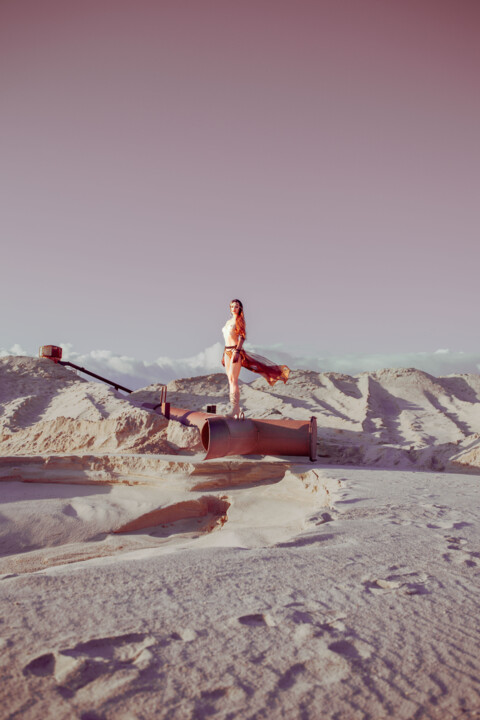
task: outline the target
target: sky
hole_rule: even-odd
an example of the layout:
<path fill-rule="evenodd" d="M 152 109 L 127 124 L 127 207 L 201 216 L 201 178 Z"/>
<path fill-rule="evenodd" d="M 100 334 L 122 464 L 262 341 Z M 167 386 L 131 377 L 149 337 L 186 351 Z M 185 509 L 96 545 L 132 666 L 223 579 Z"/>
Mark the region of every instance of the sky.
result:
<path fill-rule="evenodd" d="M 36 353 L 41 344 L 60 344 L 76 358 L 128 358 L 143 367 L 175 366 L 210 367 L 205 357 L 217 357 L 231 298 L 243 300 L 250 346 L 316 369 L 367 369 L 364 364 L 422 364 L 433 370 L 440 355 L 449 359 L 451 371 L 474 368 L 480 360 L 477 324 L 480 206 L 480 3 L 476 0 L 66 0 L 2 0 L 0 4 L 0 153 L 1 321 L 0 354 Z"/>

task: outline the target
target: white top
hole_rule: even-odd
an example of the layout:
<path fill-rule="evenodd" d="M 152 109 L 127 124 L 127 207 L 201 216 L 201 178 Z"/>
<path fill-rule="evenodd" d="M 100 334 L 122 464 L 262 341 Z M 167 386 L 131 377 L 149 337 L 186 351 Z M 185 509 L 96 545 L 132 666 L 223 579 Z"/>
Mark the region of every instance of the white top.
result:
<path fill-rule="evenodd" d="M 231 317 L 226 323 L 222 329 L 223 334 L 226 346 L 231 341 L 231 337 L 236 335 L 235 330 L 235 322 L 236 324 L 235 318 Z"/>

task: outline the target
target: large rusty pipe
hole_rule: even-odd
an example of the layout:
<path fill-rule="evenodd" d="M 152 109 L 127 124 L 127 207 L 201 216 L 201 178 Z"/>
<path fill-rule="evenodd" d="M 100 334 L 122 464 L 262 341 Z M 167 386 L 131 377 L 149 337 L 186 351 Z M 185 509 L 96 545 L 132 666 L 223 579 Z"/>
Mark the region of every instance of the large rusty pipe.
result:
<path fill-rule="evenodd" d="M 313 461 L 317 458 L 317 422 L 314 416 L 309 421 L 257 419 L 236 419 L 204 412 L 169 406 L 169 418 L 188 426 L 194 426 L 199 429 L 202 443 L 207 454 L 205 459 L 211 459 L 234 455 L 278 455 L 307 456 Z M 161 404 L 146 403 L 142 406 L 153 410 L 159 414 L 163 414 Z"/>
<path fill-rule="evenodd" d="M 317 425 L 316 418 L 312 417 L 310 421 L 249 419 L 241 420 L 219 417 L 210 417 L 206 422 L 201 431 L 202 443 L 207 453 L 205 460 L 232 455 L 249 455 L 253 454 L 274 455 L 308 456 L 313 462 L 317 457 Z"/>

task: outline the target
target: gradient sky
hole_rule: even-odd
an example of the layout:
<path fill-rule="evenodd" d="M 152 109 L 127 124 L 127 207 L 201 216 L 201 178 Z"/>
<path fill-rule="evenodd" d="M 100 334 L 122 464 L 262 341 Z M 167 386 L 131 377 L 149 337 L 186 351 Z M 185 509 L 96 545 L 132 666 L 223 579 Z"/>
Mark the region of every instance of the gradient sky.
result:
<path fill-rule="evenodd" d="M 0 96 L 2 121 L 0 174 L 1 290 L 1 349 L 18 343 L 32 353 L 43 343 L 70 343 L 81 354 L 98 348 L 150 360 L 160 356 L 187 357 L 219 341 L 231 297 L 244 300 L 250 343 L 316 354 L 432 352 L 440 348 L 477 352 L 480 201 L 480 2 L 470 0 L 0 0 Z"/>

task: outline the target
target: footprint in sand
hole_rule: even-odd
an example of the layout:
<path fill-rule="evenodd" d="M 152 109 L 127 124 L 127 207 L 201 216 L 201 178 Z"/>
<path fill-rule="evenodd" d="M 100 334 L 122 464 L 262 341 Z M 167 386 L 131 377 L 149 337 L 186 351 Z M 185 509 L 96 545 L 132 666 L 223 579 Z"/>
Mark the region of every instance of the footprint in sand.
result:
<path fill-rule="evenodd" d="M 311 613 L 305 610 L 295 609 L 288 615 L 288 619 L 292 622 L 297 625 L 311 625 L 315 623 L 315 620 Z"/>
<path fill-rule="evenodd" d="M 46 653 L 34 659 L 24 667 L 23 672 L 25 676 L 32 674 L 36 676 L 47 676 L 53 674 L 55 667 L 55 655 L 52 653 Z"/>
<path fill-rule="evenodd" d="M 279 690 L 284 691 L 290 690 L 298 681 L 305 672 L 306 668 L 304 663 L 294 663 L 288 670 L 283 673 L 278 681 L 277 685 Z"/>
<path fill-rule="evenodd" d="M 469 567 L 477 567 L 479 563 L 480 552 L 470 551 L 466 549 L 467 540 L 464 538 L 453 536 L 445 536 L 448 552 L 443 553 L 442 557 L 446 562 Z"/>
<path fill-rule="evenodd" d="M 333 613 L 329 613 L 325 617 L 325 610 L 324 606 L 320 604 L 314 606 L 310 603 L 307 607 L 304 603 L 296 602 L 286 604 L 282 613 L 282 625 L 292 626 L 294 644 L 300 646 L 313 638 L 318 638 L 327 634 L 334 635 L 339 631 L 342 632 L 347 629 L 343 621 L 344 616 Z M 277 625 L 281 624 L 280 623 L 277 616 Z M 276 614 L 280 614 L 280 609 Z"/>
<path fill-rule="evenodd" d="M 43 677 L 53 676 L 58 684 L 59 693 L 66 698 L 72 697 L 79 690 L 102 676 L 112 675 L 120 670 L 126 671 L 131 670 L 135 676 L 150 666 L 153 661 L 153 654 L 147 649 L 156 643 L 155 639 L 147 635 L 135 633 L 117 636 L 97 638 L 60 651 L 45 653 L 33 659 L 24 667 L 23 672 L 24 676 L 33 675 Z"/>
<path fill-rule="evenodd" d="M 372 647 L 366 642 L 355 636 L 349 638 L 341 638 L 332 642 L 328 646 L 328 650 L 336 655 L 341 657 L 350 663 L 356 666 L 371 658 L 373 653 Z"/>
<path fill-rule="evenodd" d="M 269 613 L 257 613 L 253 614 L 250 614 L 238 617 L 237 620 L 240 624 L 249 627 L 275 627 L 276 623 L 275 622 Z"/>
<path fill-rule="evenodd" d="M 302 603 L 294 602 L 285 606 L 287 613 L 280 624 L 284 632 L 292 623 L 294 627 L 290 627 L 292 642 L 296 647 L 298 652 L 305 650 L 308 656 L 315 655 L 316 660 L 322 657 L 322 671 L 333 678 L 340 678 L 347 674 L 350 664 L 357 666 L 373 656 L 374 650 L 370 644 L 359 637 L 346 623 L 346 616 L 331 611 L 326 613 L 323 604 L 317 607 L 307 606 Z M 307 680 L 303 676 L 310 671 L 309 661 L 305 663 L 297 663 L 282 674 L 278 684 L 280 689 L 289 689 L 297 682 Z"/>
<path fill-rule="evenodd" d="M 423 573 L 419 574 L 415 572 L 410 572 L 403 574 L 394 574 L 390 575 L 385 578 L 366 579 L 362 582 L 366 590 L 373 594 L 381 594 L 394 592 L 398 591 L 402 594 L 409 595 L 423 595 L 431 593 L 425 585 L 428 577 Z"/>
<path fill-rule="evenodd" d="M 357 649 L 353 643 L 343 639 L 332 643 L 328 646 L 329 650 L 342 656 L 350 660 L 360 660 L 361 656 Z"/>

